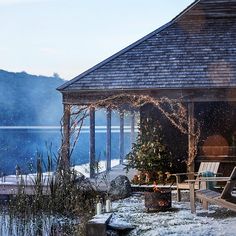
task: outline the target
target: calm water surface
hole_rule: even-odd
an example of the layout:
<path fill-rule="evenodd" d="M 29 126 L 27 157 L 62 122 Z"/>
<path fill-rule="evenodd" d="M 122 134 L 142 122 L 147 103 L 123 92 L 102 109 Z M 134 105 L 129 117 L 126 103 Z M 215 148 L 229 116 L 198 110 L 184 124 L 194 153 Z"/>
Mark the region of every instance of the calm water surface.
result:
<path fill-rule="evenodd" d="M 45 161 L 47 160 L 47 152 L 50 146 L 53 154 L 57 155 L 61 142 L 60 127 L 31 127 L 20 126 L 16 127 L 0 127 L 0 173 L 9 174 L 15 174 L 15 165 L 19 165 L 23 173 L 28 173 L 35 168 L 35 161 L 38 153 L 40 153 Z M 81 133 L 77 144 L 72 156 L 72 165 L 84 164 L 89 162 L 89 133 L 88 128 L 84 128 Z M 105 160 L 106 140 L 106 133 L 105 126 L 96 127 L 96 160 Z M 119 156 L 119 131 L 118 127 L 112 127 L 112 159 L 117 159 Z M 125 153 L 128 153 L 130 149 L 130 127 L 125 127 Z"/>

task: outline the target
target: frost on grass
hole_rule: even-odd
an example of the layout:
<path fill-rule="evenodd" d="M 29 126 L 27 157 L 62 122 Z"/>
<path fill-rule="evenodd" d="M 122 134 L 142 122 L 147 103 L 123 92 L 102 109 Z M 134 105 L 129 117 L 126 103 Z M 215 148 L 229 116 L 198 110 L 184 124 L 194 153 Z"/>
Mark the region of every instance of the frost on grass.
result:
<path fill-rule="evenodd" d="M 119 223 L 119 221 L 128 223 L 137 227 L 127 235 L 132 236 L 136 236 L 140 235 L 145 236 L 150 236 L 179 235 L 183 236 L 187 235 L 206 236 L 225 236 L 229 235 L 232 236 L 236 231 L 236 213 L 230 211 L 216 206 L 210 206 L 209 211 L 202 210 L 200 205 L 197 206 L 197 214 L 191 214 L 190 209 L 189 202 L 177 202 L 173 201 L 171 210 L 164 212 L 154 212 L 148 213 L 144 206 L 144 198 L 141 196 L 132 196 L 132 197 L 113 203 L 114 214 L 112 218 L 112 222 Z"/>

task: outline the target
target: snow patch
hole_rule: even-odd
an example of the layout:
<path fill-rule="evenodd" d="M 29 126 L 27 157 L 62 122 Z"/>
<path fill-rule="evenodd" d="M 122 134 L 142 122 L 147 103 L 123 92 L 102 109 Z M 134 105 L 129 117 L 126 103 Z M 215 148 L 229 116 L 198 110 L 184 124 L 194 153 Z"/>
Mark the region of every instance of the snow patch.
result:
<path fill-rule="evenodd" d="M 113 205 L 114 212 L 111 221 L 118 224 L 125 221 L 137 227 L 127 235 L 132 236 L 163 236 L 167 235 L 196 236 L 231 236 L 235 234 L 236 230 L 236 213 L 219 207 L 214 205 L 210 206 L 209 211 L 203 210 L 202 209 L 200 204 L 197 205 L 198 209 L 198 214 L 191 214 L 190 209 L 190 202 L 180 202 L 172 201 L 172 209 L 165 212 L 156 212 L 148 213 L 144 206 L 144 196 L 132 196 L 132 197 L 114 202 Z"/>

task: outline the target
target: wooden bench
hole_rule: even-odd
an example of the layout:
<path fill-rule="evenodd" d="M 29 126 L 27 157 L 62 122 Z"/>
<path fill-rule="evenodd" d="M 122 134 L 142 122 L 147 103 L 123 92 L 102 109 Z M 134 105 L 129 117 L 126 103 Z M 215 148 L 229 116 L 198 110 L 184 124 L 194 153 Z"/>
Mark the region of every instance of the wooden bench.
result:
<path fill-rule="evenodd" d="M 112 214 L 110 213 L 106 213 L 104 214 L 96 215 L 90 220 L 86 223 L 86 236 L 95 236 L 99 235 L 102 236 L 106 236 L 107 234 L 107 226 L 112 216 Z"/>
<path fill-rule="evenodd" d="M 197 180 L 188 180 L 189 185 L 190 189 L 190 199 L 191 211 L 192 213 L 196 213 L 195 201 L 195 197 L 201 200 L 203 204 L 203 209 L 208 209 L 208 204 L 211 203 L 216 204 L 220 206 L 231 210 L 236 212 L 236 196 L 232 195 L 232 192 L 236 184 L 236 167 L 234 167 L 234 168 L 230 176 L 231 177 L 208 177 L 204 178 L 204 177 L 200 178 Z M 216 191 L 208 189 L 202 189 L 198 190 L 195 192 L 194 184 L 197 182 L 212 182 L 210 181 L 218 182 L 222 181 L 226 182 L 226 184 L 222 192 L 223 193 L 220 193 Z"/>
<path fill-rule="evenodd" d="M 187 176 L 189 177 L 190 175 L 195 176 L 196 180 L 204 173 L 208 171 L 213 173 L 216 175 L 218 171 L 220 163 L 221 162 L 201 162 L 198 172 L 196 173 L 191 172 L 187 173 L 181 173 L 173 174 L 176 178 L 177 199 L 178 202 L 181 201 L 181 190 L 189 190 L 189 184 L 186 182 L 182 182 L 181 180 L 181 176 Z M 195 189 L 200 189 L 200 182 L 196 182 L 199 183 L 194 185 Z"/>

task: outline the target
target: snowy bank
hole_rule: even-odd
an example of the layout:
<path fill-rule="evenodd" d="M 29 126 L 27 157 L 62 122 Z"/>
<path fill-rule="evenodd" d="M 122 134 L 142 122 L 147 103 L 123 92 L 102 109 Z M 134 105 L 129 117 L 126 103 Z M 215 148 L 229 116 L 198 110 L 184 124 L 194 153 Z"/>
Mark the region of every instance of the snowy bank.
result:
<path fill-rule="evenodd" d="M 115 225 L 125 221 L 137 227 L 127 235 L 132 236 L 154 236 L 175 235 L 188 236 L 186 235 L 199 236 L 231 236 L 236 234 L 236 213 L 213 205 L 209 206 L 209 211 L 202 210 L 200 204 L 197 205 L 198 210 L 198 214 L 191 214 L 189 202 L 180 202 L 172 201 L 172 210 L 164 212 L 147 213 L 147 212 L 144 206 L 144 197 L 141 195 L 137 195 L 126 199 L 118 201 L 113 203 L 114 214 L 111 220 Z"/>

